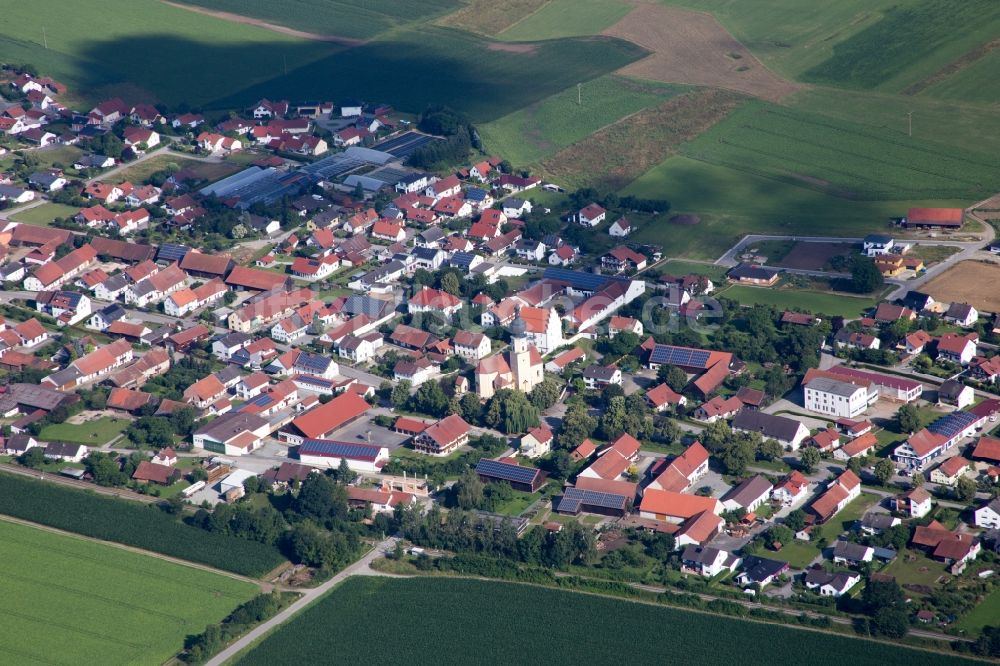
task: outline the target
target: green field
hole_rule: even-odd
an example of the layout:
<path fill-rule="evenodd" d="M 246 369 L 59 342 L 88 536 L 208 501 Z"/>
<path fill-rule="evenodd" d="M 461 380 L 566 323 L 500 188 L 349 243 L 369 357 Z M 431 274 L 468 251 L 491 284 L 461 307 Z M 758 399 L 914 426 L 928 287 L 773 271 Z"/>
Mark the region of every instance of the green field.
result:
<path fill-rule="evenodd" d="M 853 318 L 860 316 L 863 311 L 870 309 L 875 306 L 875 300 L 871 298 L 849 296 L 817 291 L 783 289 L 734 285 L 713 294 L 735 300 L 744 305 L 761 304 L 784 308 L 800 309 L 817 315 L 838 316 Z"/>
<path fill-rule="evenodd" d="M 537 11 L 527 16 L 499 34 L 499 38 L 512 41 L 529 41 L 596 34 L 623 18 L 632 9 L 629 5 L 619 0 L 550 0 Z"/>
<path fill-rule="evenodd" d="M 958 72 L 945 78 L 939 83 L 929 86 L 923 94 L 946 100 L 959 100 L 969 102 L 977 102 L 987 104 L 995 104 L 1000 98 L 1000 77 L 995 76 L 1000 69 L 1000 50 L 995 49 L 977 61 L 965 67 Z"/>
<path fill-rule="evenodd" d="M 61 204 L 53 203 L 45 203 L 19 212 L 16 212 L 9 218 L 17 222 L 42 226 L 47 226 L 57 217 L 71 217 L 75 215 L 79 212 L 79 208 Z"/>
<path fill-rule="evenodd" d="M 977 606 L 969 613 L 960 619 L 957 625 L 959 628 L 970 632 L 977 633 L 987 626 L 995 626 L 1000 615 L 1000 589 L 995 589 Z"/>
<path fill-rule="evenodd" d="M 271 546 L 189 526 L 155 506 L 129 500 L 113 498 L 29 478 L 0 473 L 0 513 L 106 541 L 110 541 L 249 576 L 261 576 L 285 562 L 279 551 Z"/>
<path fill-rule="evenodd" d="M 853 201 L 746 172 L 677 155 L 649 171 L 624 189 L 622 193 L 654 199 L 668 198 L 672 204 L 671 214 L 682 212 L 698 214 L 701 224 L 690 226 L 671 225 L 668 214 L 641 228 L 631 236 L 632 240 L 661 245 L 667 257 L 686 257 L 715 260 L 747 233 L 771 233 L 787 235 L 821 236 L 834 234 L 855 237 L 886 230 L 891 217 L 904 214 L 909 205 L 955 205 L 953 201 L 924 202 L 910 201 Z"/>
<path fill-rule="evenodd" d="M 289 74 L 249 88 L 213 104 L 220 107 L 249 105 L 261 97 L 335 99 L 364 95 L 366 99 L 388 101 L 405 110 L 420 111 L 430 104 L 446 104 L 464 112 L 477 122 L 488 122 L 574 86 L 609 73 L 645 55 L 645 51 L 632 43 L 610 38 L 572 38 L 540 42 L 520 48 L 495 43 L 469 33 L 435 26 L 423 26 L 419 29 L 396 31 L 389 36 L 346 50 L 303 67 Z"/>
<path fill-rule="evenodd" d="M 398 579 L 352 577 L 256 646 L 236 663 L 244 666 L 326 662 L 331 654 L 353 654 L 370 664 L 395 664 L 403 654 L 410 663 L 461 664 L 510 664 L 530 662 L 558 665 L 637 663 L 681 663 L 693 666 L 715 666 L 732 663 L 749 666 L 797 663 L 804 658 L 818 666 L 848 663 L 858 666 L 895 666 L 973 663 L 956 657 L 778 625 L 770 625 L 602 597 L 514 584 L 473 580 L 429 578 Z M 749 648 L 766 644 L 766 649 Z"/>
<path fill-rule="evenodd" d="M 3 561 L 3 609 L 4 640 L 0 644 L 0 661 L 11 664 L 162 664 L 182 649 L 186 635 L 201 633 L 208 624 L 221 621 L 232 609 L 254 596 L 258 587 L 241 581 L 102 544 L 0 520 L 0 557 Z"/>
<path fill-rule="evenodd" d="M 44 441 L 57 441 L 84 444 L 92 447 L 104 445 L 125 431 L 129 424 L 127 419 L 106 416 L 80 424 L 65 423 L 47 425 L 39 434 L 39 438 Z"/>
<path fill-rule="evenodd" d="M 682 91 L 683 87 L 652 83 L 611 75 L 593 80 L 581 85 L 578 90 L 576 85 L 478 128 L 488 151 L 503 157 L 516 165 L 532 164 L 552 156 L 563 148 L 583 139 L 599 129 L 628 115 L 672 97 Z"/>
<path fill-rule="evenodd" d="M 368 39 L 395 27 L 435 17 L 458 8 L 462 3 L 458 0 L 338 0 L 334 3 L 327 0 L 181 0 L 186 4 L 252 17 L 306 32 L 360 39 Z"/>
<path fill-rule="evenodd" d="M 31 62 L 41 71 L 70 86 L 70 98 L 92 103 L 113 95 L 175 105 L 183 102 L 195 106 L 283 74 L 286 63 L 289 70 L 328 55 L 340 47 L 327 43 L 302 40 L 257 27 L 209 17 L 153 0 L 104 0 L 99 13 L 80 3 L 48 2 L 31 6 L 22 3 L 6 7 L 0 27 L 0 59 L 6 62 Z"/>
<path fill-rule="evenodd" d="M 855 200 L 930 198 L 978 199 L 995 191 L 994 176 L 1000 166 L 1000 159 L 987 152 L 956 152 L 953 147 L 924 139 L 889 135 L 872 127 L 759 102 L 742 106 L 720 123 L 684 147 L 683 152 L 688 156 Z"/>
<path fill-rule="evenodd" d="M 802 78 L 809 82 L 865 89 L 881 89 L 886 91 L 899 92 L 925 78 L 983 43 L 995 38 L 1000 28 L 1000 5 L 993 0 L 966 0 L 956 3 L 951 0 L 909 0 L 891 8 L 876 22 L 834 45 L 832 57 L 804 72 Z"/>

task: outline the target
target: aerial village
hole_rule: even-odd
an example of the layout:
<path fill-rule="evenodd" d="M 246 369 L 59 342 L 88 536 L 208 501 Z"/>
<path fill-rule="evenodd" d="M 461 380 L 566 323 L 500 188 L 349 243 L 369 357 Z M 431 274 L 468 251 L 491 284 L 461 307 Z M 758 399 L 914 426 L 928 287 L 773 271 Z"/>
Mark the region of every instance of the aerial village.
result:
<path fill-rule="evenodd" d="M 991 582 L 989 564 L 1000 550 L 999 317 L 905 287 L 858 319 L 738 303 L 715 294 L 728 284 L 773 289 L 785 274 L 748 254 L 715 279 L 693 272 L 671 273 L 660 248 L 630 239 L 657 202 L 596 199 L 511 169 L 501 156 L 479 156 L 446 174 L 425 170 L 413 158 L 451 143 L 381 104 L 262 100 L 242 113 L 211 122 L 198 113 L 165 116 L 154 107 L 111 99 L 85 112 L 64 107 L 65 87 L 51 79 L 6 71 L 2 152 L 18 159 L 0 177 L 3 290 L 0 294 L 1 467 L 34 471 L 54 483 L 102 487 L 206 507 L 245 502 L 258 493 L 293 493 L 309 475 L 351 471 L 348 501 L 372 520 L 404 511 L 469 511 L 490 529 L 562 531 L 572 523 L 590 531 L 607 566 L 627 566 L 631 552 L 648 537 L 670 544 L 665 559 L 679 580 L 703 580 L 754 596 L 834 604 L 870 579 L 896 580 L 914 601 L 912 623 L 948 627 Z M 888 227 L 855 247 L 887 279 L 923 270 Z M 955 229 L 964 222 L 961 209 L 902 210 L 898 228 Z M 46 155 L 75 147 L 73 163 L 46 161 Z M 59 211 L 43 223 L 19 221 L 33 211 Z M 141 168 L 165 157 L 184 167 Z"/>

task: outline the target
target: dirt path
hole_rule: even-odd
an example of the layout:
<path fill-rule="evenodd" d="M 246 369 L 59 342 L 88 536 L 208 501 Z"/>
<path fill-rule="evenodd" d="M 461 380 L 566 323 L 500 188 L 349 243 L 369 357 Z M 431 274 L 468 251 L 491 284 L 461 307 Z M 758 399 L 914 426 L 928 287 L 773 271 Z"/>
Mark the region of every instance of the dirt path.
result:
<path fill-rule="evenodd" d="M 803 87 L 771 72 L 744 46 L 729 33 L 714 17 L 707 13 L 655 4 L 639 3 L 623 19 L 605 30 L 603 34 L 630 41 L 650 51 L 650 55 L 618 71 L 622 74 L 663 82 L 707 86 L 738 91 L 775 102 Z"/>
<path fill-rule="evenodd" d="M 254 26 L 277 33 L 302 39 L 332 43 L 353 47 L 364 44 L 364 40 L 355 39 L 331 35 L 325 35 L 297 30 L 284 26 L 246 16 L 223 11 L 211 10 L 206 8 L 165 0 L 161 0 L 162 3 L 176 8 L 236 23 Z"/>

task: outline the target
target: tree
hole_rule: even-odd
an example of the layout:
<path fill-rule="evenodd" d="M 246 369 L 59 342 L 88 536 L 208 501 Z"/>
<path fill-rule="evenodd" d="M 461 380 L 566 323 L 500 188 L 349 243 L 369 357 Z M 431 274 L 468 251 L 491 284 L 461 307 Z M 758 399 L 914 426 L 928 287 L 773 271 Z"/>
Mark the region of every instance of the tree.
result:
<path fill-rule="evenodd" d="M 865 613 L 872 616 L 879 610 L 886 608 L 902 608 L 906 605 L 905 595 L 896 580 L 869 580 L 866 585 L 862 597 Z"/>
<path fill-rule="evenodd" d="M 410 398 L 411 381 L 403 379 L 399 381 L 392 389 L 390 396 L 390 401 L 394 408 L 400 408 L 406 405 Z"/>
<path fill-rule="evenodd" d="M 900 432 L 905 433 L 912 433 L 919 429 L 920 425 L 919 413 L 916 407 L 910 403 L 906 403 L 899 408 L 896 415 L 897 422 Z"/>
<path fill-rule="evenodd" d="M 809 446 L 802 450 L 800 457 L 801 464 L 803 469 L 806 473 L 814 472 L 821 459 L 820 451 L 816 447 Z"/>
<path fill-rule="evenodd" d="M 916 488 L 923 487 L 925 480 L 923 473 L 915 470 L 911 478 L 912 487 Z"/>
<path fill-rule="evenodd" d="M 616 396 L 612 398 L 607 406 L 605 413 L 601 416 L 600 425 L 601 432 L 604 438 L 610 440 L 616 438 L 625 432 L 626 420 L 626 413 L 625 398 L 622 396 Z"/>
<path fill-rule="evenodd" d="M 850 286 L 853 291 L 857 293 L 869 293 L 873 292 L 884 284 L 884 278 L 872 259 L 858 255 L 852 260 Z"/>
<path fill-rule="evenodd" d="M 881 485 L 887 485 L 895 474 L 895 465 L 889 460 L 882 457 L 875 465 L 873 471 L 874 475 Z"/>
<path fill-rule="evenodd" d="M 688 383 L 686 373 L 679 368 L 673 365 L 669 365 L 665 364 L 660 366 L 657 370 L 657 376 L 658 380 L 665 383 L 673 390 L 680 393 Z"/>
<path fill-rule="evenodd" d="M 755 447 L 750 441 L 742 439 L 729 446 L 722 454 L 721 460 L 728 474 L 739 476 L 745 473 L 747 466 L 754 460 L 755 454 Z"/>
<path fill-rule="evenodd" d="M 567 478 L 572 470 L 572 460 L 568 452 L 563 449 L 555 451 L 549 458 L 543 461 L 544 467 L 551 477 L 558 479 L 563 479 Z"/>
<path fill-rule="evenodd" d="M 475 472 L 471 469 L 467 469 L 455 484 L 452 490 L 455 503 L 459 508 L 466 510 L 478 509 L 482 507 L 484 499 L 484 485 Z"/>
<path fill-rule="evenodd" d="M 794 539 L 794 533 L 792 529 L 786 525 L 776 524 L 768 528 L 767 537 L 767 542 L 772 544 L 777 543 L 785 545 L 792 543 Z"/>
<path fill-rule="evenodd" d="M 36 446 L 28 449 L 18 457 L 18 462 L 23 465 L 30 468 L 35 469 L 41 468 L 45 461 L 44 448 Z"/>
<path fill-rule="evenodd" d="M 896 608 L 882 608 L 872 617 L 871 624 L 872 628 L 877 632 L 888 637 L 898 639 L 905 637 L 909 629 L 909 625 L 908 616 L 905 610 Z"/>
<path fill-rule="evenodd" d="M 500 389 L 489 402 L 484 420 L 487 426 L 498 429 L 507 434 L 522 433 L 540 424 L 540 418 L 538 410 L 528 400 L 527 396 L 522 392 L 509 389 Z"/>
<path fill-rule="evenodd" d="M 767 460 L 772 461 L 781 458 L 784 452 L 783 447 L 775 439 L 767 439 L 760 445 L 758 452 L 759 457 L 763 460 Z"/>
<path fill-rule="evenodd" d="M 419 412 L 432 415 L 436 417 L 442 417 L 446 415 L 448 410 L 449 402 L 448 398 L 438 381 L 427 381 L 422 384 L 409 402 L 413 410 Z"/>
<path fill-rule="evenodd" d="M 784 523 L 790 530 L 797 532 L 805 527 L 806 519 L 806 513 L 801 509 L 795 509 L 786 516 Z"/>
<path fill-rule="evenodd" d="M 718 420 L 708 425 L 703 431 L 701 437 L 701 442 L 709 452 L 716 454 L 721 453 L 729 444 L 732 437 L 732 431 L 729 425 L 723 420 Z"/>
<path fill-rule="evenodd" d="M 552 379 L 546 378 L 532 390 L 529 395 L 529 399 L 532 404 L 541 411 L 543 411 L 555 405 L 558 400 L 561 391 L 559 385 Z"/>
<path fill-rule="evenodd" d="M 348 511 L 346 491 L 344 487 L 337 484 L 328 476 L 319 474 L 312 474 L 303 481 L 299 492 L 292 504 L 292 510 L 303 517 L 312 520 L 321 525 L 332 525 L 336 520 L 346 518 Z"/>
<path fill-rule="evenodd" d="M 961 502 L 968 503 L 975 499 L 977 488 L 976 482 L 968 477 L 964 476 L 958 479 L 958 481 L 955 487 L 955 497 Z"/>
<path fill-rule="evenodd" d="M 581 402 L 570 402 L 561 424 L 561 429 L 557 437 L 557 443 L 560 448 L 567 449 L 575 448 L 585 439 L 592 435 L 597 426 L 597 420 L 589 415 L 586 404 Z"/>
<path fill-rule="evenodd" d="M 98 451 L 92 451 L 84 460 L 84 467 L 98 485 L 108 487 L 125 485 L 129 480 L 119 466 L 115 457 L 106 453 Z"/>
<path fill-rule="evenodd" d="M 469 392 L 462 396 L 459 402 L 459 412 L 464 420 L 471 424 L 478 424 L 481 422 L 483 409 L 479 398 L 475 393 Z"/>
<path fill-rule="evenodd" d="M 461 285 L 458 276 L 452 272 L 447 272 L 442 276 L 440 281 L 441 289 L 446 292 L 453 295 L 459 295 L 461 290 Z"/>

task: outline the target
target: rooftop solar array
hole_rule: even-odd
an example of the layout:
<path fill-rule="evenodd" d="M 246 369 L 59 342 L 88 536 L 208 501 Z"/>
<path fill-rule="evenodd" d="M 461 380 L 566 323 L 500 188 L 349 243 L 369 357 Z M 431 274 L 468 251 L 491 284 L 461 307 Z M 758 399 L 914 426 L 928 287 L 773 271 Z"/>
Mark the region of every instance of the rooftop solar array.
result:
<path fill-rule="evenodd" d="M 539 472 L 536 468 L 525 467 L 490 459 L 482 459 L 477 463 L 476 472 L 479 474 L 515 483 L 530 484 L 534 481 Z"/>
<path fill-rule="evenodd" d="M 436 137 L 430 136 L 413 131 L 409 131 L 399 136 L 389 139 L 380 143 L 375 146 L 377 149 L 391 154 L 399 158 L 403 158 L 408 157 L 422 147 L 431 142 L 437 140 Z"/>
<path fill-rule="evenodd" d="M 410 170 L 389 166 L 385 166 L 370 172 L 365 176 L 381 181 L 387 185 L 394 185 L 410 174 Z"/>
<path fill-rule="evenodd" d="M 958 411 L 947 415 L 939 419 L 929 426 L 928 430 L 946 437 L 950 439 L 973 425 L 978 419 L 975 415 L 968 412 Z"/>
<path fill-rule="evenodd" d="M 319 355 L 306 352 L 300 353 L 295 363 L 296 368 L 304 368 L 317 371 L 311 374 L 321 374 L 329 367 L 330 359 Z"/>
<path fill-rule="evenodd" d="M 650 355 L 650 363 L 675 365 L 680 367 L 699 368 L 706 368 L 712 352 L 704 350 L 657 344 Z"/>
<path fill-rule="evenodd" d="M 363 160 L 346 157 L 343 153 L 339 153 L 300 168 L 300 171 L 316 178 L 329 180 L 334 179 L 362 166 L 366 164 Z"/>
<path fill-rule="evenodd" d="M 569 284 L 574 288 L 581 291 L 597 291 L 609 282 L 612 278 L 606 276 L 593 273 L 557 268 L 545 268 L 543 275 L 544 278 L 565 282 Z"/>
<path fill-rule="evenodd" d="M 559 510 L 563 510 L 563 503 L 569 500 L 571 504 L 575 502 L 578 505 L 584 505 L 603 508 L 624 510 L 628 502 L 628 498 L 622 495 L 577 488 L 567 488 L 564 493 L 562 503 L 561 501 Z"/>
<path fill-rule="evenodd" d="M 170 262 L 182 260 L 186 254 L 190 251 L 190 247 L 174 244 L 164 243 L 159 246 L 157 254 L 157 260 Z"/>
<path fill-rule="evenodd" d="M 380 447 L 373 445 L 317 439 L 307 439 L 299 448 L 299 455 L 313 455 L 333 457 L 339 457 L 362 460 L 376 460 Z"/>

